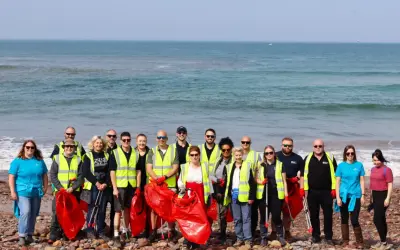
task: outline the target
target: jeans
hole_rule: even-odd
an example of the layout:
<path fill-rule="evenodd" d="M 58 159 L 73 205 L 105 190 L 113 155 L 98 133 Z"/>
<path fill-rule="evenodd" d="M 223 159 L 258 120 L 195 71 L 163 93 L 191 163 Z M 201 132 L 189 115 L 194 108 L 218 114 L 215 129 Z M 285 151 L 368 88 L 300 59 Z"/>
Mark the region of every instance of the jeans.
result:
<path fill-rule="evenodd" d="M 251 228 L 251 206 L 246 202 L 232 201 L 231 206 L 234 222 L 235 232 L 238 239 L 238 240 L 245 241 L 251 241 L 252 239 Z"/>
<path fill-rule="evenodd" d="M 25 197 L 19 196 L 18 199 L 18 207 L 20 211 L 20 215 L 18 225 L 18 229 L 19 237 L 24 237 L 28 235 L 33 235 L 35 227 L 36 219 L 36 218 L 39 213 L 41 201 L 41 197 Z"/>
<path fill-rule="evenodd" d="M 96 199 L 99 193 L 99 191 L 96 186 L 93 185 L 91 191 L 91 202 L 88 207 L 88 212 L 86 217 L 87 227 L 88 232 L 94 232 L 95 225 L 94 227 L 93 222 L 96 226 L 97 224 L 97 233 L 100 234 L 104 234 L 106 213 L 107 201 L 106 196 L 108 195 L 109 191 L 108 189 L 104 190 L 100 195 L 98 201 L 98 205 L 97 218 L 92 218 L 92 221 L 90 221 L 93 211 L 95 207 Z"/>

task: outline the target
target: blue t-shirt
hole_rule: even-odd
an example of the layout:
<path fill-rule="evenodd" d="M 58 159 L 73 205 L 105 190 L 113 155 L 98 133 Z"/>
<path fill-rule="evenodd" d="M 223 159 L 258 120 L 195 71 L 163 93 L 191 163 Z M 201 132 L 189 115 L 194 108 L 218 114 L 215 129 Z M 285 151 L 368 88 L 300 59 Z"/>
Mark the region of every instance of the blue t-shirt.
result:
<path fill-rule="evenodd" d="M 340 163 L 336 170 L 335 176 L 341 178 L 340 191 L 340 197 L 343 198 L 347 191 L 347 198 L 351 198 L 353 195 L 357 198 L 361 198 L 362 192 L 361 194 L 360 180 L 360 176 L 364 176 L 365 174 L 364 168 L 361 162 L 356 161 L 351 164 L 344 162 Z"/>
<path fill-rule="evenodd" d="M 16 158 L 11 162 L 10 166 L 9 173 L 15 176 L 16 187 L 16 191 L 18 196 L 29 197 L 38 197 L 43 185 L 43 175 L 48 172 L 47 168 L 43 160 L 37 160 L 34 156 L 30 159 L 26 159 Z"/>

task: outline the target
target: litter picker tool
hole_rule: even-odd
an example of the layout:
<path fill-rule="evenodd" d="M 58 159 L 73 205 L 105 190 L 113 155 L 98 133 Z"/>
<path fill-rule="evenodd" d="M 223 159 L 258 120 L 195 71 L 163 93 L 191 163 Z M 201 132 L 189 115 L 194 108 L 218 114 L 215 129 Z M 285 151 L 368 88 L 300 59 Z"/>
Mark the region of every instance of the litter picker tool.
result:
<path fill-rule="evenodd" d="M 266 207 L 265 211 L 266 209 L 265 214 L 266 212 L 265 219 L 265 227 L 268 229 L 269 224 L 268 221 L 269 223 L 268 212 L 269 214 L 268 209 L 268 183 L 266 183 L 265 186 L 265 201 Z"/>
<path fill-rule="evenodd" d="M 93 228 L 97 227 L 97 225 L 96 223 L 98 214 L 100 207 L 101 200 L 103 195 L 103 191 L 99 191 L 96 197 L 95 204 L 92 210 L 92 212 L 88 223 L 88 227 L 93 227 Z"/>
<path fill-rule="evenodd" d="M 286 204 L 288 209 L 290 219 L 292 226 L 293 228 L 294 226 L 294 219 L 293 219 L 290 207 L 289 203 Z"/>
<path fill-rule="evenodd" d="M 308 206 L 308 201 L 307 203 L 306 198 L 303 198 L 303 205 L 306 218 L 307 226 L 309 234 L 310 233 L 312 233 L 313 229 L 311 223 L 309 211 Z"/>

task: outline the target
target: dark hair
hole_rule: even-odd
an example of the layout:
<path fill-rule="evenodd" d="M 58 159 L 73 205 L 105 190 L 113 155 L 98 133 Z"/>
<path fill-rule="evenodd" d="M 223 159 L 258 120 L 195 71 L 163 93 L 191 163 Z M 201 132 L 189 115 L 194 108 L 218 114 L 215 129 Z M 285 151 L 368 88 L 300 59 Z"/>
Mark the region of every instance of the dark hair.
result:
<path fill-rule="evenodd" d="M 357 161 L 356 152 L 355 147 L 352 145 L 348 145 L 344 148 L 343 155 L 343 161 L 347 161 L 347 156 L 346 154 L 349 149 L 353 149 L 354 153 L 354 161 Z"/>
<path fill-rule="evenodd" d="M 282 142 L 286 140 L 289 141 L 291 141 L 293 144 L 293 139 L 290 137 L 284 137 L 282 140 Z"/>
<path fill-rule="evenodd" d="M 375 157 L 380 161 L 383 163 L 387 163 L 390 162 L 386 160 L 383 155 L 382 151 L 380 149 L 376 149 L 374 152 L 373 154 L 372 152 L 372 158 Z"/>
<path fill-rule="evenodd" d="M 189 153 L 193 151 L 196 151 L 200 156 L 200 148 L 197 146 L 190 146 L 189 149 Z"/>
<path fill-rule="evenodd" d="M 26 144 L 30 142 L 31 143 L 34 145 L 35 149 L 34 153 L 34 157 L 38 160 L 43 160 L 43 157 L 41 152 L 37 147 L 36 143 L 32 140 L 25 140 L 23 144 L 21 149 L 20 150 L 17 157 L 23 159 L 28 159 L 25 156 L 25 148 Z"/>
<path fill-rule="evenodd" d="M 266 161 L 266 158 L 264 154 L 265 150 L 269 148 L 273 150 L 274 154 L 274 158 L 276 161 L 277 157 L 276 152 L 274 147 L 272 145 L 268 145 L 266 146 L 265 147 L 263 153 L 264 157 L 263 155 L 263 160 Z"/>
<path fill-rule="evenodd" d="M 136 139 L 141 136 L 145 137 L 147 140 L 147 136 L 145 134 L 141 133 L 137 135 L 136 138 Z"/>
<path fill-rule="evenodd" d="M 131 137 L 131 134 L 128 132 L 122 132 L 120 136 L 121 140 L 122 138 L 122 137 L 126 136 Z"/>
<path fill-rule="evenodd" d="M 214 133 L 215 136 L 216 134 L 216 133 L 214 129 L 210 128 L 208 128 L 205 132 L 205 134 L 210 131 Z"/>
<path fill-rule="evenodd" d="M 233 141 L 228 137 L 223 137 L 225 138 L 221 138 L 221 139 L 218 145 L 219 145 L 219 147 L 222 151 L 222 146 L 225 145 L 229 145 L 231 148 L 231 150 L 234 146 Z"/>

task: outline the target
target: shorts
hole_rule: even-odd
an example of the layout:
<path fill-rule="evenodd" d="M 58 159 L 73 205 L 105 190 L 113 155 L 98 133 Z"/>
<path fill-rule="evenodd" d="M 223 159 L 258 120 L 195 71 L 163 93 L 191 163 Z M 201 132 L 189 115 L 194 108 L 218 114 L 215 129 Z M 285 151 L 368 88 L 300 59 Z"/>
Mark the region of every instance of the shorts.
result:
<path fill-rule="evenodd" d="M 118 188 L 118 199 L 115 195 L 114 198 L 114 208 L 115 212 L 120 212 L 126 208 L 130 208 L 132 199 L 134 195 L 135 191 L 136 188 L 133 188 L 133 187 L 129 185 L 125 188 Z"/>

